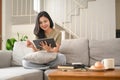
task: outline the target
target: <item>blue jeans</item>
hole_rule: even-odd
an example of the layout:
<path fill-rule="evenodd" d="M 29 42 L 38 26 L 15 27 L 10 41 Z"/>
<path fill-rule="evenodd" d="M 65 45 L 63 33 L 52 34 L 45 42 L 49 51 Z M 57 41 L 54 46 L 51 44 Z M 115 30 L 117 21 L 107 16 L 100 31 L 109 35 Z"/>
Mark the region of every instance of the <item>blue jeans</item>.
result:
<path fill-rule="evenodd" d="M 46 64 L 40 64 L 32 63 L 28 61 L 24 60 L 22 62 L 24 68 L 37 68 L 39 69 L 44 68 L 42 69 L 50 67 L 51 68 L 57 67 L 58 65 L 62 65 L 66 64 L 66 58 L 64 54 L 58 53 L 57 58 L 54 60 Z"/>

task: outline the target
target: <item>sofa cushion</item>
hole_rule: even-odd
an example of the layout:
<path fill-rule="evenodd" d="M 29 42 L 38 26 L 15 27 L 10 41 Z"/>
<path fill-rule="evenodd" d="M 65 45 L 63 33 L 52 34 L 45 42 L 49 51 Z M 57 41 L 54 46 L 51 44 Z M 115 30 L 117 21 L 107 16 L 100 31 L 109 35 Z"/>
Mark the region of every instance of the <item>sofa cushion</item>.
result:
<path fill-rule="evenodd" d="M 22 60 L 25 55 L 29 53 L 33 52 L 31 48 L 26 47 L 26 41 L 18 41 L 20 42 L 15 42 L 13 50 L 13 55 L 12 53 L 13 58 L 12 61 L 12 65 L 22 65 Z"/>
<path fill-rule="evenodd" d="M 8 51 L 0 50 L 0 68 L 6 67 L 10 67 L 12 56 L 12 51 Z"/>
<path fill-rule="evenodd" d="M 88 65 L 88 59 L 89 61 L 88 52 L 88 40 L 86 39 L 68 39 L 70 40 L 66 40 L 62 41 L 61 45 L 60 50 L 61 53 L 65 54 L 67 62 L 68 63 L 72 63 L 77 62 L 82 63 L 86 65 Z"/>
<path fill-rule="evenodd" d="M 90 50 L 90 63 L 92 66 L 95 62 L 96 61 L 100 61 L 105 58 L 114 58 L 115 60 L 115 64 L 116 66 L 120 66 L 120 39 L 111 39 L 109 40 L 100 40 L 102 41 L 98 40 L 90 40 L 89 44 Z"/>
<path fill-rule="evenodd" d="M 43 71 L 34 69 L 25 69 L 22 67 L 8 67 L 10 68 L 6 68 L 0 69 L 0 80 L 43 80 Z"/>

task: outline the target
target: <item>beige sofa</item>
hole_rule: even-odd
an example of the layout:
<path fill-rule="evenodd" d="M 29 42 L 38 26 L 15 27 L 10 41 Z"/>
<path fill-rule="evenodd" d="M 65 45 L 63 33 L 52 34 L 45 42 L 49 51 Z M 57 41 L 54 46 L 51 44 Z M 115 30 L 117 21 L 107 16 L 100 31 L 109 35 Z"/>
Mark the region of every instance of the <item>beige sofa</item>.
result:
<path fill-rule="evenodd" d="M 115 66 L 118 67 L 120 66 L 120 39 L 115 39 L 99 41 L 94 40 L 82 39 L 69 39 L 71 40 L 66 40 L 62 41 L 62 43 L 60 48 L 60 52 L 66 55 L 67 63 L 80 62 L 88 66 L 92 65 L 96 62 L 95 61 L 104 59 L 105 58 L 114 58 L 115 60 Z M 18 59 L 14 57 L 18 56 L 16 57 L 21 57 L 14 54 L 20 54 L 23 56 L 29 52 L 25 51 L 26 50 L 25 46 L 23 47 L 17 45 L 17 46 L 14 47 L 15 50 L 13 51 L 0 51 L 0 80 L 45 80 L 43 79 L 47 80 L 47 76 L 48 76 L 50 72 L 54 71 L 56 69 L 49 69 L 45 71 L 43 71 L 39 69 L 24 69 L 21 65 L 20 58 Z M 19 65 L 12 64 L 16 62 L 14 60 L 18 61 Z M 20 48 L 18 49 L 18 51 L 16 47 Z M 24 54 L 24 55 L 22 54 L 23 52 Z M 29 49 L 28 51 L 30 51 Z"/>

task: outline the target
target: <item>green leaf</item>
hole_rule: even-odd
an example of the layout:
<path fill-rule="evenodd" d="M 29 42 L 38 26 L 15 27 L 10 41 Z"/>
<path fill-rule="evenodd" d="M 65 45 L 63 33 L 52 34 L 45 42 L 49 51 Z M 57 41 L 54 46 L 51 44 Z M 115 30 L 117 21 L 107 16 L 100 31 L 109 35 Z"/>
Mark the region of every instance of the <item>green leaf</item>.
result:
<path fill-rule="evenodd" d="M 15 38 L 11 38 L 10 41 L 11 41 L 11 45 L 15 45 L 14 44 L 17 40 Z"/>
<path fill-rule="evenodd" d="M 6 49 L 9 50 L 13 50 L 14 44 L 17 40 L 14 38 L 10 38 L 12 39 L 7 39 L 6 45 Z"/>
<path fill-rule="evenodd" d="M 25 35 L 21 37 L 23 38 L 20 39 L 20 41 L 26 41 L 28 38 L 29 37 Z"/>
<path fill-rule="evenodd" d="M 7 39 L 6 46 L 7 51 L 8 50 L 12 50 L 10 39 Z"/>
<path fill-rule="evenodd" d="M 18 41 L 20 40 L 20 36 L 18 32 L 17 31 Z"/>

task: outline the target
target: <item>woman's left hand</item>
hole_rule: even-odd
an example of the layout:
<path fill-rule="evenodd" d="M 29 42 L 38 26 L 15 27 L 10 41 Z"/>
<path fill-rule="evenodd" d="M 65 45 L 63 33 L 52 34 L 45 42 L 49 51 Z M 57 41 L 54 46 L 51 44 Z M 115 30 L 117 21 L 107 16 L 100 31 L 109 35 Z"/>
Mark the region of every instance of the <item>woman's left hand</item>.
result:
<path fill-rule="evenodd" d="M 51 44 L 48 45 L 46 41 L 42 41 L 41 43 L 40 41 L 40 46 L 45 50 L 48 52 L 51 52 L 49 51 L 53 48 L 51 48 Z"/>

